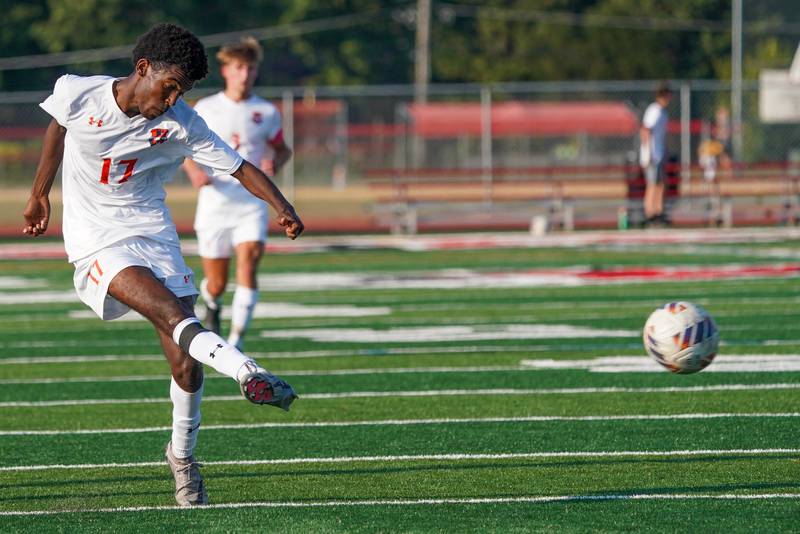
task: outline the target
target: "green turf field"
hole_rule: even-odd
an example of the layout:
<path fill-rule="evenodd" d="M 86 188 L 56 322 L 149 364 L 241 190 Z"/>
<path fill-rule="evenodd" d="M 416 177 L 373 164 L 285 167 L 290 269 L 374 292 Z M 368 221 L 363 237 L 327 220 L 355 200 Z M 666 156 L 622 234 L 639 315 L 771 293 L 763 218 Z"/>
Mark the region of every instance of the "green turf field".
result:
<path fill-rule="evenodd" d="M 264 293 L 245 345 L 265 366 L 290 381 L 301 396 L 289 414 L 243 401 L 233 380 L 208 372 L 198 450 L 212 506 L 189 510 L 174 509 L 173 481 L 162 455 L 171 427 L 168 369 L 150 325 L 138 319 L 101 323 L 73 296 L 71 267 L 63 260 L 0 261 L 0 531 L 395 532 L 794 531 L 800 518 L 800 286 L 796 275 L 683 281 L 667 276 L 648 281 L 579 284 L 558 274 L 636 266 L 723 266 L 800 264 L 800 241 L 757 244 L 588 246 L 575 248 L 456 250 L 445 251 L 343 250 L 266 256 L 262 272 Z M 697 302 L 712 312 L 723 335 L 720 355 L 708 370 L 689 377 L 656 370 L 641 348 L 640 329 L 651 310 L 677 298 Z M 532 280 L 530 269 L 556 277 Z"/>

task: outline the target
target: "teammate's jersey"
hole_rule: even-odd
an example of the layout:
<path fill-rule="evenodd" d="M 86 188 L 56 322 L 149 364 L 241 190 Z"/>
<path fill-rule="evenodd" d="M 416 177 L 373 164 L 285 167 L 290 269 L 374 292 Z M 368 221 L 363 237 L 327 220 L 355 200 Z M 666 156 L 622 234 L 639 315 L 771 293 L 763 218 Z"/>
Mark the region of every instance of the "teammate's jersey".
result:
<path fill-rule="evenodd" d="M 281 120 L 279 111 L 269 102 L 254 95 L 240 102 L 232 101 L 223 91 L 197 101 L 194 109 L 205 121 L 211 129 L 231 146 L 246 160 L 258 167 L 271 149 L 267 143 L 277 143 L 282 139 Z M 219 173 L 207 168 L 203 170 L 212 178 L 212 183 L 201 188 L 199 192 L 195 227 L 213 224 L 214 213 L 219 214 L 229 220 L 233 210 L 267 209 L 265 203 L 245 189 L 238 180 L 224 173 Z"/>
<path fill-rule="evenodd" d="M 39 105 L 66 129 L 62 174 L 63 230 L 65 246 L 70 263 L 84 258 L 110 244 L 132 236 L 143 236 L 178 246 L 178 237 L 165 201 L 164 183 L 170 181 L 184 158 L 188 157 L 221 173 L 233 173 L 242 163 L 242 158 L 209 129 L 203 120 L 181 99 L 160 117 L 150 120 L 140 115 L 130 118 L 119 107 L 113 95 L 114 78 L 105 76 L 84 77 L 65 75 L 57 80 L 53 93 Z"/>

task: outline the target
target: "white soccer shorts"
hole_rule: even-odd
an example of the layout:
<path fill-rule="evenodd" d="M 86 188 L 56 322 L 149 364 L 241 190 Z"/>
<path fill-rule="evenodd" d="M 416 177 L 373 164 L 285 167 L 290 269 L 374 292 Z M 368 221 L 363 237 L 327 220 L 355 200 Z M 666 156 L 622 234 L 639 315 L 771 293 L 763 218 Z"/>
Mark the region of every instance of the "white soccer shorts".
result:
<path fill-rule="evenodd" d="M 195 228 L 197 236 L 199 257 L 211 259 L 230 258 L 234 255 L 234 248 L 239 244 L 247 242 L 258 242 L 265 243 L 267 239 L 268 213 L 265 205 L 263 209 L 255 210 L 250 210 L 239 217 L 234 213 L 230 214 L 225 221 L 218 219 L 211 221 L 206 220 L 204 226 Z"/>
<path fill-rule="evenodd" d="M 156 278 L 178 297 L 193 296 L 198 295 L 194 280 L 194 272 L 186 265 L 179 248 L 143 237 L 130 237 L 113 244 L 84 259 L 75 262 L 74 286 L 80 299 L 94 311 L 103 320 L 115 320 L 130 311 L 129 307 L 108 295 L 108 287 L 112 279 L 122 270 L 131 266 L 142 266 L 150 269 Z"/>

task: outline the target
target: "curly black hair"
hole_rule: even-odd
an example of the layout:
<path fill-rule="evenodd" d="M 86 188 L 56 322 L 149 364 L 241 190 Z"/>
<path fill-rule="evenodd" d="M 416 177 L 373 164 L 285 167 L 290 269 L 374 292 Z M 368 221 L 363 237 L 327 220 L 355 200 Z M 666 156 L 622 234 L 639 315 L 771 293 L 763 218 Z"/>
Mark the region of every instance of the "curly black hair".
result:
<path fill-rule="evenodd" d="M 198 38 L 188 30 L 173 24 L 163 23 L 154 26 L 147 32 L 138 38 L 132 53 L 132 58 L 134 66 L 139 59 L 147 59 L 157 68 L 163 68 L 172 65 L 176 66 L 188 77 L 194 81 L 203 79 L 208 74 L 208 62 L 204 47 Z"/>

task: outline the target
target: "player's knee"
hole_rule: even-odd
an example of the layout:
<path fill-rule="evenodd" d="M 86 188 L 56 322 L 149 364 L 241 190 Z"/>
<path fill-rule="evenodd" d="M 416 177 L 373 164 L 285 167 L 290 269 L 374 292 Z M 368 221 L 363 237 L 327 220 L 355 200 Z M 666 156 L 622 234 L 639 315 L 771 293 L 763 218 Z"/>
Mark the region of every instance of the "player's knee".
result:
<path fill-rule="evenodd" d="M 192 393 L 200 389 L 203 382 L 203 367 L 201 363 L 191 357 L 187 357 L 178 362 L 173 364 L 171 369 L 172 375 L 176 383 L 185 391 Z"/>
<path fill-rule="evenodd" d="M 263 243 L 257 242 L 259 243 L 254 242 L 241 247 L 237 251 L 237 265 L 245 265 L 249 268 L 253 269 L 257 269 L 257 263 L 263 255 Z"/>
<path fill-rule="evenodd" d="M 225 287 L 225 280 L 215 277 L 208 277 L 208 275 L 205 279 L 205 289 L 212 297 L 216 298 L 220 296 L 224 293 Z"/>
<path fill-rule="evenodd" d="M 189 318 L 194 317 L 194 312 L 181 303 L 173 307 L 163 310 L 161 315 L 162 319 L 164 333 L 170 335 L 171 335 L 174 330 L 180 323 Z"/>
<path fill-rule="evenodd" d="M 260 260 L 263 255 L 263 245 L 259 244 L 258 246 L 252 248 L 249 252 L 249 259 L 252 263 L 254 268 L 256 267 L 256 263 Z"/>

